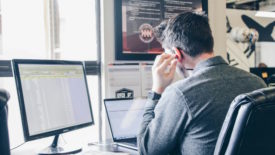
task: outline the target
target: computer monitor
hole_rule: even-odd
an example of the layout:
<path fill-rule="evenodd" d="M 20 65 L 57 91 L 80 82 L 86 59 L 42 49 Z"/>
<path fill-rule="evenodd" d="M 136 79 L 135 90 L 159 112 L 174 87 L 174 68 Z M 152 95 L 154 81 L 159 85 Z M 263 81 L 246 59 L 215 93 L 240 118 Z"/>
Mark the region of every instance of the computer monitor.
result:
<path fill-rule="evenodd" d="M 55 136 L 55 138 L 52 145 L 41 152 L 41 154 L 76 153 L 81 151 L 81 148 L 67 148 L 57 147 L 58 139 L 58 135 L 70 131 L 91 125 L 94 123 L 86 77 L 85 71 L 82 62 L 78 61 L 39 60 L 25 60 L 19 59 L 11 61 L 13 62 L 14 75 L 16 83 L 21 114 L 25 140 L 27 141 L 51 136 Z"/>
<path fill-rule="evenodd" d="M 162 0 L 150 0 L 146 1 L 130 0 L 116 0 L 114 9 L 115 17 L 115 49 L 115 60 L 128 60 L 138 61 L 136 60 L 150 61 L 154 60 L 156 56 L 162 53 L 163 51 L 161 44 L 157 40 L 153 33 L 153 28 L 160 24 L 163 20 L 167 20 L 171 17 L 183 12 L 190 11 L 208 12 L 208 0 L 180 0 L 176 1 Z"/>
<path fill-rule="evenodd" d="M 272 68 L 268 67 L 266 68 L 250 68 L 250 72 L 258 76 L 263 79 L 268 86 L 275 86 L 275 68 Z"/>

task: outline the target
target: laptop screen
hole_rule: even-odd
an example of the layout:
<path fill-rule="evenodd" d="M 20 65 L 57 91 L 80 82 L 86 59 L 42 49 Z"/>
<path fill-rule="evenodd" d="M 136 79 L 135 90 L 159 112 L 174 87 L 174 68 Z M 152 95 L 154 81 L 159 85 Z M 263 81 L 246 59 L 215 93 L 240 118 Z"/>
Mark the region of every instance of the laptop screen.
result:
<path fill-rule="evenodd" d="M 112 134 L 114 140 L 118 140 L 132 138 L 136 138 L 139 129 L 142 121 L 146 99 L 134 99 L 136 100 L 130 99 L 105 99 L 104 102 L 106 111 L 110 126 Z"/>

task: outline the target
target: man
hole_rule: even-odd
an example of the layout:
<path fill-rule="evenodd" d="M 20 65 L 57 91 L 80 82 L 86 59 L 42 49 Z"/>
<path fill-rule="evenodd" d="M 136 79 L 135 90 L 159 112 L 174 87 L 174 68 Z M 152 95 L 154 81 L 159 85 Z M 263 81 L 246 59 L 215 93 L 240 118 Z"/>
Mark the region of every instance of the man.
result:
<path fill-rule="evenodd" d="M 230 104 L 237 95 L 255 90 L 261 88 L 266 87 L 265 83 L 259 78 L 239 69 L 229 66 L 222 57 L 213 55 L 213 39 L 211 30 L 206 16 L 190 12 L 186 12 L 170 19 L 167 23 L 166 27 L 163 31 L 160 39 L 164 48 L 168 51 L 172 51 L 173 55 L 165 53 L 157 57 L 153 66 L 153 84 L 152 91 L 149 93 L 142 124 L 138 137 L 139 153 L 153 155 L 169 154 L 206 155 L 213 154 L 217 138 L 221 127 Z M 193 69 L 192 75 L 188 77 L 170 85 L 173 79 L 177 67 L 182 74 L 188 69 Z"/>

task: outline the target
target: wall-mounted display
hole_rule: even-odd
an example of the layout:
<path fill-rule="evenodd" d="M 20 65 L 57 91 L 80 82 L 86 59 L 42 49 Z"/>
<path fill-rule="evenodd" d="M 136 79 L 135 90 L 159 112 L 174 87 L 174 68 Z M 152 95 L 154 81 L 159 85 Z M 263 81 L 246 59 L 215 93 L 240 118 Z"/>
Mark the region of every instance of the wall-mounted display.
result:
<path fill-rule="evenodd" d="M 157 54 L 161 54 L 163 50 L 160 44 L 156 39 L 153 34 L 153 28 L 159 24 L 165 19 L 167 19 L 177 14 L 181 13 L 185 11 L 203 11 L 207 12 L 207 0 L 141 0 L 115 0 L 115 33 L 116 55 L 116 60 L 153 60 Z"/>

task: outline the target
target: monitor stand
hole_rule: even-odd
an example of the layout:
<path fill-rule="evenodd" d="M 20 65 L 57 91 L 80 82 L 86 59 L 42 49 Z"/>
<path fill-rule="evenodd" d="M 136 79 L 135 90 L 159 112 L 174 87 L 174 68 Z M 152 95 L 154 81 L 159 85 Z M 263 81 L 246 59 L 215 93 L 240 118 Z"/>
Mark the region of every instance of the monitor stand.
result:
<path fill-rule="evenodd" d="M 39 151 L 39 155 L 44 155 L 61 154 L 73 154 L 78 153 L 82 151 L 82 148 L 77 146 L 65 146 L 67 145 L 60 147 L 62 146 L 58 146 L 58 143 L 59 135 L 56 135 L 54 138 L 53 142 L 52 142 L 51 146 L 48 147 L 44 149 L 40 152 Z"/>

